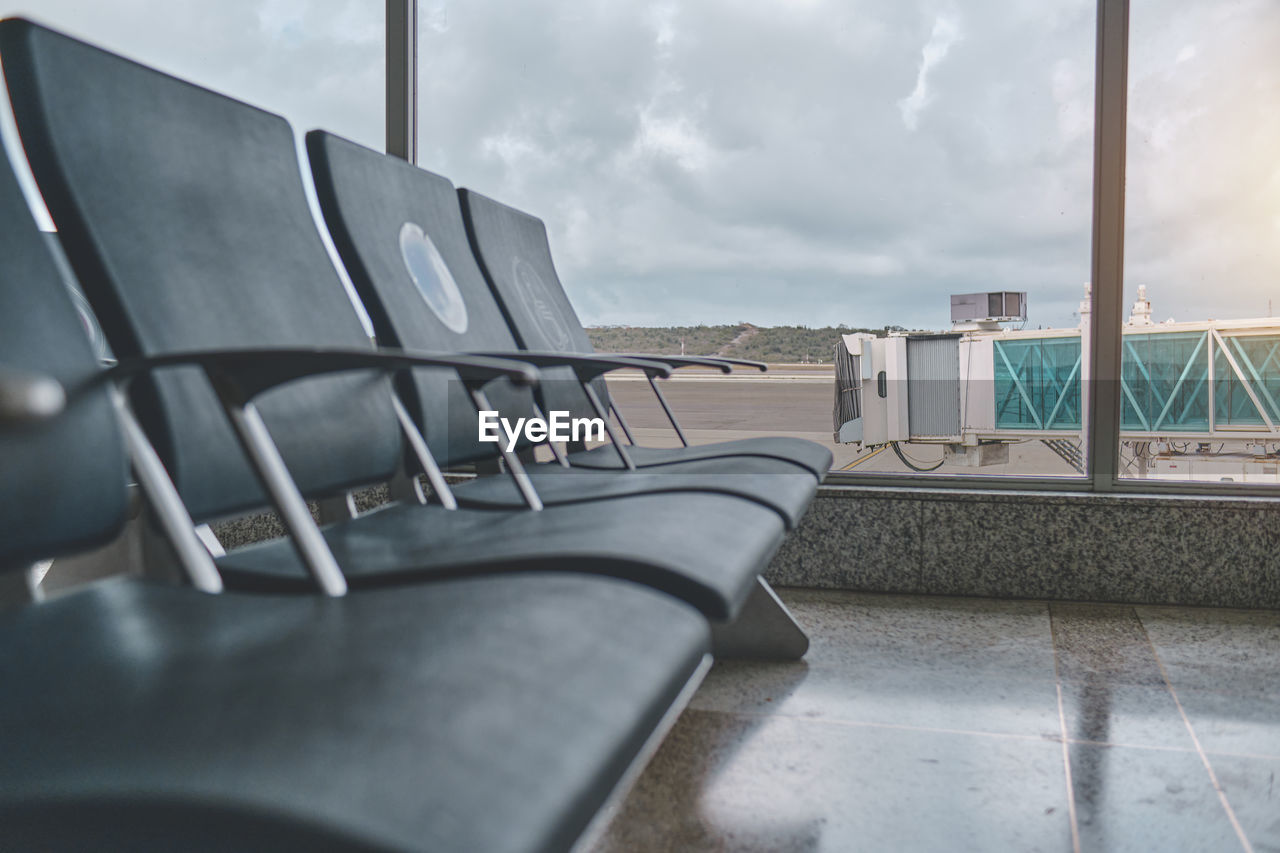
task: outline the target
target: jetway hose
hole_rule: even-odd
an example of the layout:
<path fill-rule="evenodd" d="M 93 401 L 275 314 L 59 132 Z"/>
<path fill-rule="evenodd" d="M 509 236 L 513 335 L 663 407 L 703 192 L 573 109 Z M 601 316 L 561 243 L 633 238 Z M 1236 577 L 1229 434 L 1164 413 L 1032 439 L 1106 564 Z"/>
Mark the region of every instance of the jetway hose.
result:
<path fill-rule="evenodd" d="M 866 455 L 856 459 L 840 469 L 842 471 L 848 471 L 878 455 L 883 452 L 887 447 L 881 446 Z"/>
<path fill-rule="evenodd" d="M 940 468 L 945 461 L 945 457 L 937 463 L 931 467 L 921 467 L 910 461 L 900 448 L 898 441 L 891 442 L 895 453 L 904 464 L 913 471 L 924 473 L 931 472 Z"/>

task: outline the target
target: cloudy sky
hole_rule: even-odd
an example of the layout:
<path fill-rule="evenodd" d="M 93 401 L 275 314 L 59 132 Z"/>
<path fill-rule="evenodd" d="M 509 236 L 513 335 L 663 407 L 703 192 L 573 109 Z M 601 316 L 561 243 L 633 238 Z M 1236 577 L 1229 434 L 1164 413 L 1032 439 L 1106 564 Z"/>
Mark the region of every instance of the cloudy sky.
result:
<path fill-rule="evenodd" d="M 425 0 L 420 5 L 420 163 L 463 184 L 533 212 L 548 221 L 563 280 L 586 323 L 730 323 L 944 327 L 950 293 L 1002 289 L 1029 291 L 1030 325 L 1070 326 L 1089 271 L 1094 21 L 1092 0 L 936 2 L 932 0 L 700 0 L 688 3 L 578 0 Z M 1280 4 L 1259 0 L 1191 5 L 1165 0 L 1133 0 L 1129 144 L 1127 292 L 1146 283 L 1158 320 L 1259 316 L 1280 299 Z M 301 130 L 320 125 L 374 146 L 382 145 L 382 3 L 371 0 L 118 0 L 27 0 L 26 14 L 286 115 Z"/>

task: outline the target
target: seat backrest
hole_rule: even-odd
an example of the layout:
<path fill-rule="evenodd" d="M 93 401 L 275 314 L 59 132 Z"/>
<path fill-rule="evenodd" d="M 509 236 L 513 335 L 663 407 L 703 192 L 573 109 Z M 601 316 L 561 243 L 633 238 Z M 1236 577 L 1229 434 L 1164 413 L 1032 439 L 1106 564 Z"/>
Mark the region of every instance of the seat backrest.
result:
<path fill-rule="evenodd" d="M 0 366 L 42 374 L 60 381 L 68 396 L 65 410 L 54 418 L 27 424 L 0 424 L 0 570 L 20 569 L 38 560 L 75 552 L 106 542 L 120 530 L 126 515 L 127 464 L 111 403 L 103 386 L 85 386 L 100 370 L 69 293 L 30 212 L 6 156 L 0 148 Z"/>
<path fill-rule="evenodd" d="M 320 206 L 338 252 L 369 315 L 380 345 L 433 352 L 515 352 L 520 349 L 472 255 L 453 184 L 446 178 L 323 131 L 311 131 L 306 141 Z M 416 371 L 401 387 L 402 397 L 426 436 L 436 461 L 448 466 L 496 456 L 495 444 L 478 442 L 476 410 L 452 372 Z M 485 388 L 491 402 L 507 418 L 526 417 L 534 413 L 529 392 L 499 380 Z"/>
<path fill-rule="evenodd" d="M 0 21 L 0 52 L 17 122 L 36 179 L 62 237 L 68 259 L 118 358 L 194 350 L 289 346 L 369 347 L 369 341 L 321 241 L 307 203 L 292 129 L 282 118 L 23 20 Z M 391 477 L 400 460 L 401 446 L 386 377 L 342 376 L 295 383 L 264 395 L 258 404 L 298 485 L 306 494 L 319 495 Z M 134 405 L 194 519 L 202 520 L 260 507 L 267 500 L 244 458 L 215 396 L 198 370 L 182 368 L 134 385 Z"/>
<path fill-rule="evenodd" d="M 544 223 L 540 219 L 470 190 L 460 189 L 458 193 L 468 235 L 475 257 L 523 349 L 587 354 L 595 351 L 565 292 L 556 272 Z M 559 398 L 554 401 L 548 396 L 547 405 L 553 408 L 593 414 L 581 389 L 560 382 L 552 391 Z M 606 405 L 609 399 L 604 380 L 597 380 L 593 386 Z"/>

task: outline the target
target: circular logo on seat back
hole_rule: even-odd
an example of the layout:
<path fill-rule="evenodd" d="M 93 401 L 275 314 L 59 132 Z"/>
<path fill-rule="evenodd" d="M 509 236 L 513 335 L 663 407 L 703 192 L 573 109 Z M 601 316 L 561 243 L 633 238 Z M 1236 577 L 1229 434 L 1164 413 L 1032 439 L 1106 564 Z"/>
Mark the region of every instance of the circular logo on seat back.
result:
<path fill-rule="evenodd" d="M 571 342 L 571 338 L 566 324 L 550 297 L 549 290 L 533 265 L 518 256 L 513 263 L 513 278 L 525 311 L 532 318 L 547 342 L 549 349 L 561 351 L 569 351 Z"/>
<path fill-rule="evenodd" d="M 447 328 L 458 334 L 464 333 L 468 326 L 467 309 L 461 293 L 444 260 L 431 240 L 418 225 L 407 221 L 400 230 L 399 245 L 405 266 L 422 297 L 430 309 Z"/>

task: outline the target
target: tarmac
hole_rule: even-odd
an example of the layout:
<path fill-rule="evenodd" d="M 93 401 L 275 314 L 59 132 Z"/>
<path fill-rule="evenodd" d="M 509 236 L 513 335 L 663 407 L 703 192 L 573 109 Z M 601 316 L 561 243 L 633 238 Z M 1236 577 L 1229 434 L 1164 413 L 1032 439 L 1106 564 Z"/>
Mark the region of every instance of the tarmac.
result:
<path fill-rule="evenodd" d="M 727 376 L 717 371 L 686 367 L 659 384 L 692 445 L 768 435 L 788 435 L 815 441 L 833 450 L 833 469 L 862 473 L 913 473 L 890 448 L 864 450 L 858 445 L 836 444 L 833 440 L 834 371 L 831 364 L 773 364 L 765 374 L 742 367 Z M 608 381 L 610 392 L 641 445 L 676 446 L 679 442 L 643 375 L 616 373 Z M 1038 440 L 1011 444 L 1008 464 L 975 468 L 947 462 L 931 473 L 963 475 L 993 475 L 1079 476 L 1074 470 Z M 943 446 L 917 443 L 901 445 L 902 451 L 919 468 L 932 468 L 943 459 Z"/>

